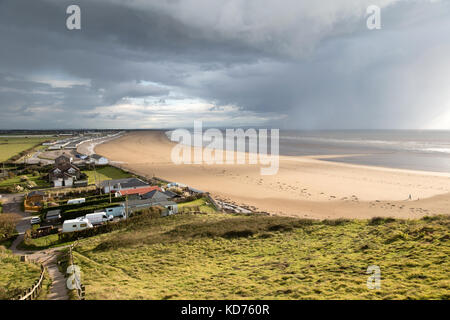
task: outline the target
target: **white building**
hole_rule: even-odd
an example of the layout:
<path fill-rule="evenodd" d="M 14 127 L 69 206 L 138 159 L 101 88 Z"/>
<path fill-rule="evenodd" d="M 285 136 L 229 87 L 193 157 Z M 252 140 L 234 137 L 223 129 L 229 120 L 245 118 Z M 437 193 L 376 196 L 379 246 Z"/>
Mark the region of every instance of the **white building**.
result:
<path fill-rule="evenodd" d="M 95 163 L 97 165 L 107 165 L 109 163 L 108 159 L 99 155 L 95 154 L 94 154 L 90 156 L 91 162 L 91 163 Z"/>

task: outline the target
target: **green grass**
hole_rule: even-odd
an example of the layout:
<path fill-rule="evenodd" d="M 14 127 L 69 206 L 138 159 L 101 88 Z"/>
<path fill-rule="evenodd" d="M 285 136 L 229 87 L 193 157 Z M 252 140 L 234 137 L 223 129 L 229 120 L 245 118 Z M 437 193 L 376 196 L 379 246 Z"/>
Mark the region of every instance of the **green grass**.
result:
<path fill-rule="evenodd" d="M 203 215 L 178 215 L 152 220 L 146 220 L 122 230 L 82 240 L 74 253 L 75 262 L 81 269 L 88 299 L 450 299 L 450 269 L 449 216 L 409 221 L 398 220 L 350 221 L 342 220 L 321 222 L 283 217 L 249 216 L 239 216 L 220 214 Z M 381 289 L 369 290 L 366 285 L 368 276 L 366 270 L 369 265 L 378 265 L 381 269 Z"/>
<path fill-rule="evenodd" d="M 192 201 L 178 204 L 178 208 L 180 212 L 199 211 L 206 213 L 215 213 L 216 211 L 213 205 L 208 203 L 207 202 L 205 198 L 202 198 Z"/>
<path fill-rule="evenodd" d="M 31 181 L 35 182 L 37 187 L 42 188 L 43 188 L 51 186 L 51 185 L 48 181 L 43 179 L 43 175 L 36 176 L 30 175 L 26 175 L 29 179 Z M 24 184 L 27 182 L 21 182 L 21 176 L 16 176 L 16 177 L 4 180 L 0 180 L 0 188 L 4 187 L 8 187 L 16 185 Z"/>
<path fill-rule="evenodd" d="M 35 264 L 27 262 L 21 262 L 19 256 L 15 256 L 7 250 L 0 246 L 0 300 L 10 299 L 22 293 L 26 289 L 32 286 L 37 279 L 38 281 L 41 272 L 40 267 Z"/>
<path fill-rule="evenodd" d="M 26 250 L 34 251 L 38 250 L 42 250 L 67 244 L 70 244 L 68 243 L 63 243 L 65 244 L 60 243 L 60 242 L 58 238 L 58 234 L 54 234 L 50 235 L 34 239 L 30 238 L 28 238 L 23 241 L 18 245 L 18 249 L 28 251 Z"/>
<path fill-rule="evenodd" d="M 123 171 L 123 170 L 111 166 L 107 166 L 105 167 L 99 168 L 96 170 L 97 178 L 97 182 L 106 180 L 119 179 L 128 178 L 132 177 L 132 175 Z M 90 184 L 94 184 L 95 182 L 95 171 L 93 170 L 92 170 L 81 171 L 84 173 L 88 176 L 88 183 Z"/>
<path fill-rule="evenodd" d="M 25 150 L 32 148 L 44 142 L 52 139 L 48 137 L 28 137 L 30 138 L 22 137 L 2 137 L 0 140 L 0 162 L 5 161 Z"/>

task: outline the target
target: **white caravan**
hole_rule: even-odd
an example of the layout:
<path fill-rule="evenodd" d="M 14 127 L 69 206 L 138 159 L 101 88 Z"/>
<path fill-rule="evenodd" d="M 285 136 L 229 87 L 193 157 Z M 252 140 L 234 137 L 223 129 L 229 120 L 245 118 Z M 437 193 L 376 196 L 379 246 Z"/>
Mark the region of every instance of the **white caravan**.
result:
<path fill-rule="evenodd" d="M 64 233 L 78 231 L 90 228 L 94 227 L 93 226 L 87 219 L 76 219 L 72 220 L 65 220 L 63 224 L 62 232 Z"/>
<path fill-rule="evenodd" d="M 85 198 L 79 198 L 75 199 L 71 199 L 67 201 L 67 204 L 79 204 L 84 203 L 86 202 Z"/>

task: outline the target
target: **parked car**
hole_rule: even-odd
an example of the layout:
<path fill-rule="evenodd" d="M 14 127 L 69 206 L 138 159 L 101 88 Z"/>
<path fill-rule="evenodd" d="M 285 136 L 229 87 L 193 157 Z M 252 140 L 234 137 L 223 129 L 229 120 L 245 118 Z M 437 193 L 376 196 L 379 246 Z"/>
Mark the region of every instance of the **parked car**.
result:
<path fill-rule="evenodd" d="M 40 217 L 32 217 L 30 221 L 31 225 L 33 225 L 40 224 L 41 222 L 41 221 Z"/>
<path fill-rule="evenodd" d="M 67 201 L 67 204 L 79 204 L 84 203 L 86 202 L 85 198 L 79 198 L 75 199 L 71 199 Z"/>
<path fill-rule="evenodd" d="M 104 212 L 98 212 L 94 213 L 88 214 L 84 217 L 93 225 L 101 224 L 105 222 L 111 221 L 115 218 L 114 217 L 113 215 L 108 215 Z"/>
<path fill-rule="evenodd" d="M 62 232 L 64 233 L 77 231 L 84 230 L 89 228 L 93 228 L 93 225 L 86 219 L 75 219 L 73 220 L 65 220 L 63 224 Z"/>

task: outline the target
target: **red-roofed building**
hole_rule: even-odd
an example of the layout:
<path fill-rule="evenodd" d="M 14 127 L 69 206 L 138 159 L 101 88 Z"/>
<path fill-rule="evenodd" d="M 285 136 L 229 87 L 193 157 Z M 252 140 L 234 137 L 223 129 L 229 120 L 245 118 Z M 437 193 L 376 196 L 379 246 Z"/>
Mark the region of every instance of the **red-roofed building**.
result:
<path fill-rule="evenodd" d="M 121 190 L 116 193 L 116 196 L 126 196 L 124 195 L 133 196 L 137 196 L 137 197 L 155 190 L 162 191 L 158 186 L 146 186 L 148 187 L 144 187 L 133 189 Z"/>

